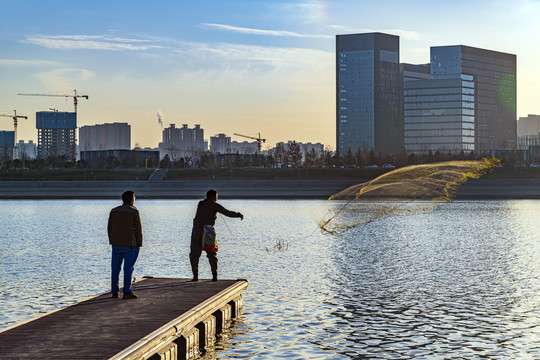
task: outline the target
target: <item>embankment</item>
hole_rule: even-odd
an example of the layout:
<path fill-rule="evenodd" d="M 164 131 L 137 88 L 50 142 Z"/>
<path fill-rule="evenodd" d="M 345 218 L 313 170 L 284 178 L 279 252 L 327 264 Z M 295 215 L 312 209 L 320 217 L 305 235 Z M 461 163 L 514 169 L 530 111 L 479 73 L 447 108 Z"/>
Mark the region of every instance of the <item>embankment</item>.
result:
<path fill-rule="evenodd" d="M 91 182 L 81 181 L 9 182 L 0 182 L 0 199 L 107 199 L 111 198 L 118 199 L 123 191 L 130 190 L 134 191 L 138 199 L 197 199 L 204 198 L 206 191 L 213 188 L 219 192 L 220 198 L 276 199 L 326 199 L 331 195 L 360 182 L 349 180 L 326 181 L 322 180 L 230 180 L 228 181 L 167 181 L 161 182 L 139 181 L 99 181 Z"/>
<path fill-rule="evenodd" d="M 226 181 L 168 181 L 160 182 L 136 181 L 0 181 L 0 199 L 118 199 L 124 190 L 134 190 L 138 198 L 155 199 L 198 199 L 204 197 L 207 190 L 211 188 L 216 189 L 222 198 L 255 199 L 326 199 L 330 196 L 350 186 L 363 182 L 364 180 L 230 180 Z M 470 181 L 463 185 L 458 192 L 457 199 L 540 199 L 540 179 L 482 179 Z"/>

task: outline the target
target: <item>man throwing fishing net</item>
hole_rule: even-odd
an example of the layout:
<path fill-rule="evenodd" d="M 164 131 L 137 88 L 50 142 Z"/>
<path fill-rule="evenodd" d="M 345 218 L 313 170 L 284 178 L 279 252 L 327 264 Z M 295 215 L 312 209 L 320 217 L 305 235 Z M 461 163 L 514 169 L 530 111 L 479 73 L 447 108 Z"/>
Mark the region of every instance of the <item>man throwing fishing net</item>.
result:
<path fill-rule="evenodd" d="M 193 224 L 191 239 L 190 254 L 190 259 L 193 275 L 192 281 L 198 281 L 198 268 L 199 260 L 203 250 L 207 253 L 213 277 L 211 281 L 217 281 L 218 263 L 217 255 L 218 245 L 215 234 L 214 226 L 217 213 L 220 213 L 226 216 L 243 219 L 243 214 L 225 209 L 224 207 L 217 203 L 218 195 L 216 190 L 211 189 L 207 192 L 206 199 L 199 202 Z"/>

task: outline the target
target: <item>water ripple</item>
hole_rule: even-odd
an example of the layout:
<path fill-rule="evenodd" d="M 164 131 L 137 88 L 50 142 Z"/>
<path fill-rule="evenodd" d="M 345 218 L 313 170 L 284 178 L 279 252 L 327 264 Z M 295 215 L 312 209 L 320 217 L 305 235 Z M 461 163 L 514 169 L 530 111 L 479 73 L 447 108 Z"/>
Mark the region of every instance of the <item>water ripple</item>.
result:
<path fill-rule="evenodd" d="M 540 201 L 453 202 L 434 212 L 391 216 L 352 230 L 339 238 L 310 233 L 318 226 L 312 217 L 314 210 L 335 205 L 319 201 L 250 201 L 230 200 L 221 202 L 227 207 L 245 214 L 245 221 L 218 218 L 217 226 L 220 245 L 220 277 L 225 278 L 248 278 L 251 284 L 244 295 L 244 315 L 231 329 L 223 334 L 203 359 L 359 359 L 443 359 L 456 358 L 477 359 L 540 358 L 540 248 L 538 240 L 540 225 L 535 216 L 540 211 Z M 106 239 L 105 226 L 109 209 L 118 204 L 114 201 L 75 201 L 1 201 L 0 206 L 10 214 L 0 218 L 0 267 L 4 280 L 0 286 L 0 326 L 5 327 L 107 290 L 109 285 L 110 247 Z M 142 214 L 145 242 L 136 267 L 136 276 L 190 277 L 188 256 L 190 227 L 196 201 L 169 201 L 147 200 L 136 202 Z M 267 252 L 277 239 L 286 239 L 290 246 L 287 252 Z M 201 278 L 210 278 L 209 267 L 204 256 L 201 260 Z M 353 221 L 356 213 L 343 213 Z M 230 234 L 223 221 L 232 229 Z"/>

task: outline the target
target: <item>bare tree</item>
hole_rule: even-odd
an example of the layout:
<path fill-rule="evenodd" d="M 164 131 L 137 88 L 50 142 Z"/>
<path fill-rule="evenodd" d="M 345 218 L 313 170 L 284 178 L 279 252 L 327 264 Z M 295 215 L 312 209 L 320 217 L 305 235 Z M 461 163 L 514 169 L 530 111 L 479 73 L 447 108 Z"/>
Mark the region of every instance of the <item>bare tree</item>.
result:
<path fill-rule="evenodd" d="M 325 146 L 322 156 L 324 165 L 328 166 L 332 165 L 332 162 L 334 154 L 333 148 L 329 145 Z"/>
<path fill-rule="evenodd" d="M 314 167 L 318 166 L 319 160 L 319 158 L 315 149 L 312 147 L 311 149 L 306 152 L 305 159 L 305 163 L 306 167 Z"/>
<path fill-rule="evenodd" d="M 302 151 L 300 145 L 297 144 L 296 141 L 292 141 L 287 152 L 288 163 L 293 167 L 297 167 L 301 165 L 303 156 Z"/>
<path fill-rule="evenodd" d="M 173 144 L 171 144 L 166 147 L 167 154 L 169 155 L 170 159 L 173 163 L 175 163 L 180 159 L 181 155 L 182 152 L 181 152 L 180 148 Z"/>
<path fill-rule="evenodd" d="M 276 163 L 280 164 L 284 164 L 286 162 L 287 158 L 287 152 L 284 147 L 282 143 L 278 143 L 276 146 L 274 153 L 274 158 Z"/>

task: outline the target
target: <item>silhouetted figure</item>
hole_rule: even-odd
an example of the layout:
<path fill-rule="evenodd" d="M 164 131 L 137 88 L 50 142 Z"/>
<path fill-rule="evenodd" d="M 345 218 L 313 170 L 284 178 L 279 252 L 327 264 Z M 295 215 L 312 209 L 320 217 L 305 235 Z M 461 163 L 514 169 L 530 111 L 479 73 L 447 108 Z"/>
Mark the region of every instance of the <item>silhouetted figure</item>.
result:
<path fill-rule="evenodd" d="M 191 239 L 190 255 L 190 259 L 193 275 L 192 281 L 198 281 L 198 268 L 199 260 L 203 250 L 203 233 L 207 237 L 215 237 L 215 233 L 213 227 L 218 212 L 229 217 L 244 218 L 241 213 L 227 210 L 224 207 L 217 203 L 218 195 L 217 191 L 211 189 L 207 193 L 207 198 L 199 202 L 193 224 Z M 211 241 L 206 241 L 204 246 L 211 268 L 213 278 L 212 281 L 217 281 L 218 264 L 217 253 L 217 242 L 213 247 Z"/>
<path fill-rule="evenodd" d="M 118 298 L 119 288 L 119 276 L 123 262 L 124 264 L 124 276 L 123 299 L 134 299 L 138 297 L 132 291 L 132 277 L 135 263 L 139 254 L 139 250 L 142 245 L 143 238 L 142 233 L 142 228 L 139 211 L 133 205 L 135 201 L 135 196 L 133 191 L 127 191 L 122 194 L 123 204 L 111 210 L 108 222 L 108 233 L 109 241 L 112 246 L 112 257 L 111 266 L 112 270 L 111 281 L 111 292 L 113 298 Z"/>

